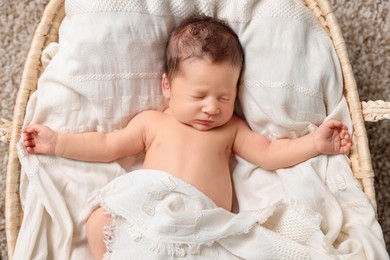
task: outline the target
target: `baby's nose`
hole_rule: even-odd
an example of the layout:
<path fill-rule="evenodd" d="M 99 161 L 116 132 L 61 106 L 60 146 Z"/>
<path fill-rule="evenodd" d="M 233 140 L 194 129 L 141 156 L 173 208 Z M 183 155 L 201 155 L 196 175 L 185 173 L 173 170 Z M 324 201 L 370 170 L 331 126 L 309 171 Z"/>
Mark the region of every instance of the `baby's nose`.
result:
<path fill-rule="evenodd" d="M 202 112 L 210 115 L 214 115 L 219 113 L 220 111 L 217 100 L 208 100 L 206 104 L 203 106 L 202 111 Z"/>

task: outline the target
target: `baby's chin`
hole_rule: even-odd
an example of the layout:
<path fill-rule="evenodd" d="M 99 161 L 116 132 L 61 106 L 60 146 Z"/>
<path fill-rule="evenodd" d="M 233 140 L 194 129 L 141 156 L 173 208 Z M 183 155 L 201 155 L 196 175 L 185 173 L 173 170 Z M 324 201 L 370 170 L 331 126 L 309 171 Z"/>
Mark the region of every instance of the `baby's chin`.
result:
<path fill-rule="evenodd" d="M 198 122 L 196 123 L 192 123 L 190 126 L 195 129 L 199 131 L 207 131 L 212 130 L 218 128 L 224 124 L 209 123 L 211 124 L 200 123 Z"/>

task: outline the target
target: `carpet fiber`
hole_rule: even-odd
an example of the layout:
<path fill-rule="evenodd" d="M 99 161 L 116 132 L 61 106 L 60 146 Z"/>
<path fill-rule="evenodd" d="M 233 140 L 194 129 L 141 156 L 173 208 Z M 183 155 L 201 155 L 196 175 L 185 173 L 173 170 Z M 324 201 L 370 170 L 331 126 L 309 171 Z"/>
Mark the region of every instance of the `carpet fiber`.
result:
<path fill-rule="evenodd" d="M 382 99 L 390 102 L 390 0 L 382 0 L 353 1 L 343 0 L 330 0 L 347 44 L 350 59 L 359 89 L 361 100 L 375 100 Z M 0 117 L 8 119 L 12 118 L 14 103 L 23 67 L 35 29 L 40 20 L 44 8 L 49 0 L 0 0 Z M 390 252 L 390 130 L 390 120 L 366 124 L 374 170 L 376 174 L 375 184 L 378 206 L 378 219 L 383 229 L 388 251 Z M 0 259 L 7 259 L 5 232 L 4 207 L 7 157 L 7 145 L 1 143 L 0 148 Z"/>

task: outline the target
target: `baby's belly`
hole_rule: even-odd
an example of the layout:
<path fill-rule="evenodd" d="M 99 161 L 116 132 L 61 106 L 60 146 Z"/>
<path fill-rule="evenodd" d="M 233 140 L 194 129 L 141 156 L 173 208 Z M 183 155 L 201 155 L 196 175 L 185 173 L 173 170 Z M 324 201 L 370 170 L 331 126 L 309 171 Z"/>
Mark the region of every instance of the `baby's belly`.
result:
<path fill-rule="evenodd" d="M 230 211 L 232 204 L 232 185 L 229 164 L 230 155 L 224 149 L 216 149 L 213 147 L 216 151 L 200 153 L 189 149 L 178 149 L 166 151 L 159 151 L 159 153 L 148 152 L 143 165 L 144 169 L 152 169 L 164 171 L 171 174 L 192 185 L 211 199 L 220 207 Z M 161 156 L 165 154 L 169 156 Z M 203 151 L 208 149 L 204 148 Z"/>
<path fill-rule="evenodd" d="M 226 172 L 200 172 L 194 173 L 182 172 L 172 173 L 172 174 L 195 187 L 215 202 L 217 206 L 221 207 L 231 212 L 232 202 L 232 185 L 229 171 Z"/>

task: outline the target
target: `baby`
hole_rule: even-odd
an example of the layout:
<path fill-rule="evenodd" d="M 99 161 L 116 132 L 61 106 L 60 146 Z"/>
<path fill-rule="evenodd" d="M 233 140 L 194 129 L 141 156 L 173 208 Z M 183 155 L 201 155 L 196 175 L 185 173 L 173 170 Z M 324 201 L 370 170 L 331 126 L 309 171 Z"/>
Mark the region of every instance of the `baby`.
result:
<path fill-rule="evenodd" d="M 252 131 L 243 119 L 234 114 L 234 107 L 240 75 L 244 61 L 244 54 L 237 36 L 226 24 L 216 19 L 202 16 L 188 18 L 171 33 L 166 50 L 166 66 L 161 85 L 163 94 L 170 102 L 166 111 L 144 111 L 135 116 L 124 129 L 110 133 L 102 133 L 94 132 L 78 134 L 58 133 L 43 125 L 30 125 L 23 130 L 24 144 L 29 153 L 50 154 L 78 160 L 97 162 L 109 162 L 122 157 L 145 152 L 143 168 L 164 171 L 190 184 L 214 201 L 216 205 L 230 211 L 232 206 L 232 182 L 229 167 L 230 158 L 233 152 L 252 163 L 269 170 L 289 167 L 321 154 L 330 154 L 347 153 L 351 145 L 346 126 L 341 122 L 334 120 L 324 122 L 315 132 L 296 139 L 283 139 L 272 141 Z M 104 209 L 98 208 L 88 220 L 87 231 L 90 247 L 95 258 L 101 258 L 106 250 L 103 241 L 103 228 L 110 225 L 111 219 Z"/>

